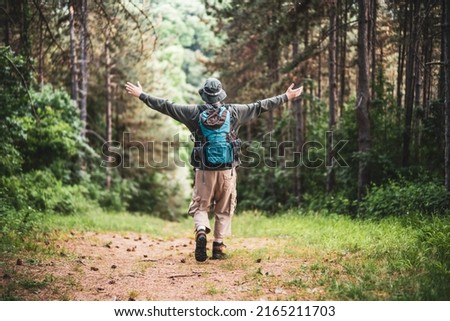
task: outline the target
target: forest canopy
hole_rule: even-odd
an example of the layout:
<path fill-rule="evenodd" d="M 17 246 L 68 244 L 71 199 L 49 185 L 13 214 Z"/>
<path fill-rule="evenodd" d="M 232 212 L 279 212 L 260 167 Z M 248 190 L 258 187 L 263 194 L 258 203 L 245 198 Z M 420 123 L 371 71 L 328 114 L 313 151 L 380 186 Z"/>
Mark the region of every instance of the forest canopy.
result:
<path fill-rule="evenodd" d="M 240 1 L 193 0 L 189 1 L 135 0 L 107 2 L 97 0 L 39 1 L 2 1 L 0 18 L 1 128 L 0 193 L 4 222 L 12 217 L 21 222 L 41 213 L 72 214 L 93 206 L 116 211 L 127 210 L 172 219 L 185 215 L 191 192 L 192 171 L 187 163 L 192 145 L 187 131 L 178 123 L 155 112 L 125 94 L 125 81 L 141 82 L 146 92 L 181 103 L 202 103 L 197 91 L 209 76 L 220 78 L 228 95 L 227 102 L 248 103 L 283 93 L 290 83 L 305 86 L 302 98 L 266 114 L 241 128 L 243 162 L 238 175 L 239 209 L 258 209 L 270 214 L 289 208 L 319 209 L 355 217 L 381 217 L 419 212 L 429 215 L 448 213 L 450 184 L 450 58 L 449 6 L 445 0 L 314 0 L 294 1 L 274 0 Z"/>

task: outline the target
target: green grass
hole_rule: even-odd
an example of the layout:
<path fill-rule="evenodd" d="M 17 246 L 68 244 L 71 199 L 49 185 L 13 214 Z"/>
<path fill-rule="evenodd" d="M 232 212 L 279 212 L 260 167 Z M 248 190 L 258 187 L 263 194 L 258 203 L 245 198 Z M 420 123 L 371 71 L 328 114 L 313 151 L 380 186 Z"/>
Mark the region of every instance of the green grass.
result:
<path fill-rule="evenodd" d="M 374 254 L 383 254 L 390 253 L 397 248 L 403 248 L 412 244 L 417 236 L 417 232 L 414 228 L 405 226 L 400 219 L 386 219 L 381 221 L 355 220 L 348 217 L 333 215 L 321 215 L 315 214 L 301 215 L 291 212 L 277 217 L 269 217 L 256 213 L 239 216 L 233 221 L 233 230 L 235 235 L 249 237 L 266 237 L 282 239 L 309 247 L 320 248 L 329 251 L 340 251 L 352 253 L 367 252 Z"/>
<path fill-rule="evenodd" d="M 234 235 L 241 237 L 256 237 L 277 240 L 281 246 L 277 249 L 267 249 L 265 253 L 258 256 L 280 257 L 288 259 L 302 258 L 312 263 L 291 271 L 293 277 L 288 285 L 312 289 L 318 285 L 325 289 L 327 299 L 344 300 L 450 300 L 450 219 L 445 217 L 425 218 L 388 218 L 381 220 L 355 220 L 345 216 L 329 215 L 320 215 L 316 213 L 302 214 L 291 212 L 278 217 L 269 217 L 256 213 L 247 213 L 236 218 L 233 223 Z M 314 277 L 302 279 L 306 274 Z"/>
<path fill-rule="evenodd" d="M 240 270 L 247 271 L 244 281 L 249 282 L 249 295 L 259 296 L 267 288 L 291 289 L 294 293 L 290 298 L 298 301 L 319 290 L 321 299 L 334 300 L 450 300 L 450 217 L 423 218 L 418 217 L 402 218 L 388 218 L 380 220 L 358 220 L 336 215 L 321 215 L 317 213 L 300 213 L 292 211 L 281 215 L 269 217 L 257 212 L 245 212 L 233 218 L 233 236 L 228 239 L 233 245 L 229 250 L 230 258 L 219 266 L 225 271 Z M 112 231 L 120 233 L 134 232 L 146 234 L 155 238 L 168 239 L 193 236 L 192 218 L 184 218 L 177 222 L 168 222 L 154 217 L 124 213 L 108 213 L 99 211 L 91 213 L 69 216 L 48 215 L 42 222 L 42 227 L 35 237 L 41 241 L 46 238 L 62 237 L 71 231 L 90 231 L 97 232 Z M 27 246 L 17 247 L 23 251 L 36 253 L 28 264 L 38 264 L 40 255 L 62 255 L 59 251 L 33 243 L 33 236 L 26 240 Z M 288 271 L 281 277 L 267 274 L 254 264 L 273 261 L 290 263 Z M 25 289 L 30 289 L 49 286 L 49 280 L 30 280 L 25 278 L 15 285 Z M 0 299 L 17 299 L 11 287 L 7 287 L 0 295 Z M 221 289 L 211 286 L 205 290 L 212 295 L 219 293 Z M 3 272 L 8 268 L 0 257 L 0 267 Z M 259 242 L 260 246 L 244 248 L 252 242 Z"/>
<path fill-rule="evenodd" d="M 105 231 L 145 233 L 155 237 L 165 238 L 182 237 L 189 233 L 193 233 L 192 221 L 187 219 L 182 219 L 178 222 L 169 222 L 156 217 L 141 214 L 119 213 L 108 213 L 100 210 L 92 213 L 68 216 L 53 215 L 47 216 L 44 223 L 45 229 L 50 231 L 55 229 L 66 232 L 71 230 L 82 231 L 105 232 Z"/>

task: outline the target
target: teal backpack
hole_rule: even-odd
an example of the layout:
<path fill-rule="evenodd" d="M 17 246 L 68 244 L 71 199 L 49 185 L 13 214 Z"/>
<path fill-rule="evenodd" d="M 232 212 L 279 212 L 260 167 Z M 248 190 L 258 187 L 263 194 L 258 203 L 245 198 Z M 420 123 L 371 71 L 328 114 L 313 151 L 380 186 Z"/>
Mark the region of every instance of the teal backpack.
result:
<path fill-rule="evenodd" d="M 227 168 L 234 167 L 237 154 L 237 140 L 233 130 L 231 128 L 231 115 L 226 106 L 221 106 L 217 108 L 209 107 L 200 113 L 199 124 L 201 143 L 201 153 L 200 157 L 203 168 Z"/>

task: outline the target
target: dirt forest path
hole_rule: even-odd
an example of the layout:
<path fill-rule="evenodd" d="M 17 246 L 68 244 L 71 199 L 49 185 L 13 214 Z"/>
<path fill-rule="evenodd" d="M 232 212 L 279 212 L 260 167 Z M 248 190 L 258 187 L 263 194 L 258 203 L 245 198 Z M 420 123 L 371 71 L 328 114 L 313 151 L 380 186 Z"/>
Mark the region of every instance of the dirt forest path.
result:
<path fill-rule="evenodd" d="M 15 267 L 18 273 L 38 280 L 51 275 L 52 285 L 39 290 L 22 293 L 21 297 L 27 300 L 64 300 L 89 301 L 132 300 L 155 301 L 243 300 L 287 300 L 291 299 L 314 300 L 320 299 L 321 290 L 317 288 L 313 289 L 303 289 L 286 286 L 293 278 L 292 272 L 308 264 L 307 260 L 264 257 L 265 247 L 276 246 L 271 239 L 232 239 L 227 247 L 236 249 L 228 260 L 208 260 L 204 263 L 197 263 L 193 256 L 194 240 L 189 238 L 166 240 L 154 239 L 144 235 L 134 234 L 88 233 L 72 233 L 56 245 L 60 254 L 58 258 L 36 264 L 28 264 L 25 257 L 22 264 Z M 262 253 L 259 258 L 255 253 Z M 310 277 L 306 275 L 301 278 Z"/>

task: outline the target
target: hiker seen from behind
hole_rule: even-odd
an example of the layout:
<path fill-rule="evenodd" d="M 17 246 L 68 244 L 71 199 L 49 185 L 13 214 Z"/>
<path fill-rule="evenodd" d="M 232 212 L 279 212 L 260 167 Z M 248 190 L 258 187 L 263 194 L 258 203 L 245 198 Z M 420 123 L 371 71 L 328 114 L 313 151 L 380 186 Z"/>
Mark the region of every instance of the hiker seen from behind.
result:
<path fill-rule="evenodd" d="M 207 246 L 207 236 L 211 231 L 211 226 L 208 214 L 212 208 L 214 212 L 214 223 L 212 253 L 211 259 L 226 259 L 224 238 L 231 235 L 231 224 L 236 205 L 236 168 L 240 164 L 238 151 L 240 146 L 240 141 L 237 136 L 240 127 L 247 122 L 259 116 L 263 113 L 279 107 L 288 101 L 295 99 L 301 95 L 303 87 L 295 88 L 292 83 L 285 93 L 277 96 L 246 104 L 235 104 L 223 103 L 227 95 L 220 81 L 215 78 L 208 78 L 199 92 L 200 96 L 204 103 L 200 104 L 177 104 L 165 99 L 156 97 L 143 91 L 139 81 L 136 85 L 128 81 L 125 87 L 128 94 L 137 97 L 149 107 L 182 123 L 188 128 L 194 139 L 194 147 L 191 154 L 191 164 L 195 171 L 194 185 L 191 202 L 188 211 L 193 218 L 195 229 L 195 260 L 202 263 L 208 259 Z"/>

